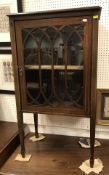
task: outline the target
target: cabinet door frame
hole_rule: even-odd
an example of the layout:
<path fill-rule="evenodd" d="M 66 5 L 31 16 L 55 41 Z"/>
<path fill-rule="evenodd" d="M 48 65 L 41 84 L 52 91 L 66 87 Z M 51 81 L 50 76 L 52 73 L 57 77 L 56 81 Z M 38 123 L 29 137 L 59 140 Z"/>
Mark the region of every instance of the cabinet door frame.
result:
<path fill-rule="evenodd" d="M 84 109 L 78 109 L 80 110 L 74 108 L 70 109 L 59 109 L 58 115 L 59 113 L 62 114 L 70 115 L 75 114 L 79 116 L 82 115 L 88 115 L 90 114 L 90 110 L 91 88 L 90 90 L 91 84 L 91 60 L 91 32 L 92 28 L 91 24 L 92 22 L 92 18 L 88 16 L 81 16 L 83 17 L 78 17 L 60 18 L 47 19 L 33 20 L 19 21 L 15 21 L 16 40 L 17 44 L 17 55 L 18 61 L 17 59 L 18 67 L 19 79 L 19 83 L 21 95 L 21 102 L 22 110 L 28 112 L 32 111 L 30 112 L 46 113 L 52 112 L 52 114 L 56 114 L 56 108 L 52 109 L 52 108 L 48 106 L 42 107 L 35 105 L 28 105 L 26 101 L 25 81 L 24 62 L 23 53 L 22 34 L 22 30 L 25 28 L 31 28 L 44 27 L 50 25 L 60 25 L 77 24 L 81 24 L 81 22 L 84 26 L 84 69 L 84 80 L 85 90 L 84 94 L 85 98 Z M 21 71 L 23 71 L 23 76 L 20 76 Z"/>

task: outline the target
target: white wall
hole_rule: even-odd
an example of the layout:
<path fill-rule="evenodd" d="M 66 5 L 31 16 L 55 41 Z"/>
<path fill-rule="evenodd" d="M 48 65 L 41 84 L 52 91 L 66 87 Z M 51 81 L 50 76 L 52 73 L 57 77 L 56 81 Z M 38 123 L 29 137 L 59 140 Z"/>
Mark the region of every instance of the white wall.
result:
<path fill-rule="evenodd" d="M 43 133 L 56 134 L 66 135 L 75 136 L 84 136 L 88 137 L 89 136 L 90 120 L 85 118 L 80 118 L 65 116 L 57 116 L 47 115 L 49 116 L 42 114 L 44 115 L 39 115 L 39 132 Z M 17 120 L 16 110 L 15 97 L 14 95 L 0 95 L 0 109 L 1 107 L 0 114 L 0 119 L 1 121 L 5 121 L 16 122 Z M 96 137 L 99 138 L 103 138 L 108 139 L 109 131 L 109 127 L 107 126 L 97 126 L 96 131 Z M 29 114 L 25 113 L 24 116 L 24 122 L 27 123 L 31 132 L 34 132 L 34 125 L 33 114 Z"/>
<path fill-rule="evenodd" d="M 51 0 L 37 0 L 37 4 L 35 0 L 28 1 L 30 0 L 23 0 L 24 10 L 25 11 L 46 10 L 54 9 L 67 8 L 85 6 L 99 5 L 102 6 L 101 18 L 99 28 L 99 43 L 98 54 L 97 81 L 97 87 L 100 88 L 109 88 L 109 70 L 108 72 L 109 64 L 109 21 L 108 23 L 109 15 L 109 4 L 108 0 L 100 1 L 102 0 L 77 0 Z M 82 136 L 89 136 L 89 119 L 80 118 L 76 118 L 61 116 L 54 116 L 40 115 L 39 120 L 39 131 L 41 132 L 55 134 Z M 0 95 L 0 120 L 5 121 L 12 121 L 16 122 L 16 112 L 15 97 L 11 95 Z M 96 137 L 102 138 L 106 138 L 108 139 L 109 130 L 109 126 L 97 126 L 96 133 Z M 34 131 L 32 114 L 24 114 L 24 121 L 29 125 L 30 131 Z"/>

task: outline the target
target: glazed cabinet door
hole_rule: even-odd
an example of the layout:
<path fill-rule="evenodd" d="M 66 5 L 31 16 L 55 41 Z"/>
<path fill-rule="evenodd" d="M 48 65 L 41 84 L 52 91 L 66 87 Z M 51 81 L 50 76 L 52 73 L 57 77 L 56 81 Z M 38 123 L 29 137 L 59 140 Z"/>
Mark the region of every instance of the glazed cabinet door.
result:
<path fill-rule="evenodd" d="M 91 48 L 91 19 L 88 17 L 70 17 L 68 18 L 58 18 L 38 20 L 17 21 L 15 24 L 16 30 L 16 35 L 18 55 L 18 67 L 20 84 L 22 104 L 22 109 L 27 110 L 36 111 L 40 113 L 47 113 L 50 109 L 54 114 L 58 112 L 58 113 L 71 114 L 88 114 L 90 111 L 89 107 L 90 105 L 90 76 L 91 62 L 90 58 Z"/>

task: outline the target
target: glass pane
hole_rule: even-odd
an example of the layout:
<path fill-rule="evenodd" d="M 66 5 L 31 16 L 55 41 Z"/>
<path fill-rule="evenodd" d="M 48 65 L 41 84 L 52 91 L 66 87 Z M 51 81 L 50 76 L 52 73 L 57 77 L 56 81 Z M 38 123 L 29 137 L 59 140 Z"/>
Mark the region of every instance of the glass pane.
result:
<path fill-rule="evenodd" d="M 67 41 L 68 49 L 68 60 L 67 60 L 69 65 L 83 65 L 83 58 L 84 54 L 83 49 L 83 31 L 84 33 L 83 27 L 82 25 L 79 25 L 75 26 L 69 26 L 72 28 L 72 32 L 70 34 Z"/>
<path fill-rule="evenodd" d="M 47 105 L 48 101 L 48 100 L 51 94 L 51 71 L 45 71 L 47 70 L 39 72 L 39 70 L 26 70 L 26 88 L 27 98 L 27 102 L 30 104 L 42 104 L 46 103 Z"/>
<path fill-rule="evenodd" d="M 26 87 L 27 99 L 28 103 L 32 104 L 36 103 L 37 105 L 37 100 L 36 99 L 39 93 L 40 93 L 40 89 L 39 80 L 38 71 L 32 70 L 27 70 L 25 71 L 26 81 Z"/>
<path fill-rule="evenodd" d="M 41 46 L 40 59 L 40 64 L 45 65 L 51 65 L 52 63 L 52 51 L 50 46 L 50 42 L 46 35 L 45 35 L 42 40 L 41 42 Z"/>
<path fill-rule="evenodd" d="M 35 38 L 34 34 L 32 34 L 32 32 L 28 30 L 24 31 L 23 30 L 24 45 L 24 64 L 28 65 L 29 63 L 31 65 L 38 64 L 38 44 L 36 39 Z"/>
<path fill-rule="evenodd" d="M 24 54 L 25 76 L 26 92 L 27 100 L 28 104 L 40 105 L 59 106 L 63 106 L 68 107 L 68 106 L 81 108 L 84 104 L 84 99 L 83 97 L 84 93 L 83 74 L 83 70 L 80 70 L 79 65 L 83 65 L 84 58 L 83 45 L 83 37 L 84 30 L 82 25 L 69 25 L 67 26 L 50 26 L 41 28 L 31 29 L 24 29 L 23 32 Z M 71 66 L 65 67 L 66 64 Z"/>
<path fill-rule="evenodd" d="M 55 71 L 55 82 L 56 94 L 59 98 L 63 104 L 63 105 L 67 106 L 65 105 L 71 105 L 76 107 L 79 106 L 77 107 L 82 107 L 83 105 L 83 71 L 67 71 L 69 72 L 61 71 Z"/>
<path fill-rule="evenodd" d="M 63 65 L 65 63 L 64 58 L 64 43 L 62 38 L 59 33 L 58 35 L 57 33 L 57 36 L 54 43 L 54 64 L 57 65 Z"/>
<path fill-rule="evenodd" d="M 68 76 L 67 80 L 68 86 L 68 91 L 71 96 L 71 97 L 73 101 L 74 106 L 83 106 L 83 98 L 84 100 L 83 95 L 83 71 L 71 71 L 67 73 L 67 78 Z"/>
<path fill-rule="evenodd" d="M 49 97 L 50 99 L 52 89 L 51 86 L 51 70 L 42 70 L 41 72 L 42 86 L 42 90 L 46 98 L 44 98 L 45 103 L 48 103 L 49 101 Z"/>

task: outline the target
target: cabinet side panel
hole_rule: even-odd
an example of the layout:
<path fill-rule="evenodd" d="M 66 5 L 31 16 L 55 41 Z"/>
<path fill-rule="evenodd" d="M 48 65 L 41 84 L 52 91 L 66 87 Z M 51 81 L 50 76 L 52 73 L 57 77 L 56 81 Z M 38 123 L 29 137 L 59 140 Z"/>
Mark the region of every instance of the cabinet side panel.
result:
<path fill-rule="evenodd" d="M 91 30 L 92 32 L 92 21 L 90 17 L 87 22 L 84 22 L 85 27 L 84 34 L 85 37 L 84 44 L 85 49 L 84 50 L 85 59 L 84 64 L 84 71 L 85 69 L 84 74 L 85 84 L 86 88 L 85 95 L 86 100 L 85 101 L 85 110 L 89 115 L 90 113 L 90 109 L 91 93 L 91 50 L 92 42 L 91 40 L 92 34 Z M 84 17 L 83 20 L 87 19 L 86 20 L 88 19 Z"/>
<path fill-rule="evenodd" d="M 93 23 L 92 38 L 92 63 L 91 78 L 91 116 L 94 117 L 95 117 L 96 113 L 96 96 L 97 80 L 97 58 L 98 42 L 98 19 L 93 19 Z"/>
<path fill-rule="evenodd" d="M 12 58 L 13 63 L 14 77 L 15 91 L 16 100 L 17 110 L 20 111 L 21 109 L 21 104 L 20 93 L 19 80 L 18 69 L 17 56 L 16 41 L 16 37 L 14 24 L 14 20 L 12 20 L 11 17 L 9 23 L 10 21 L 10 30 L 11 40 L 12 52 L 12 56 L 13 60 Z"/>

